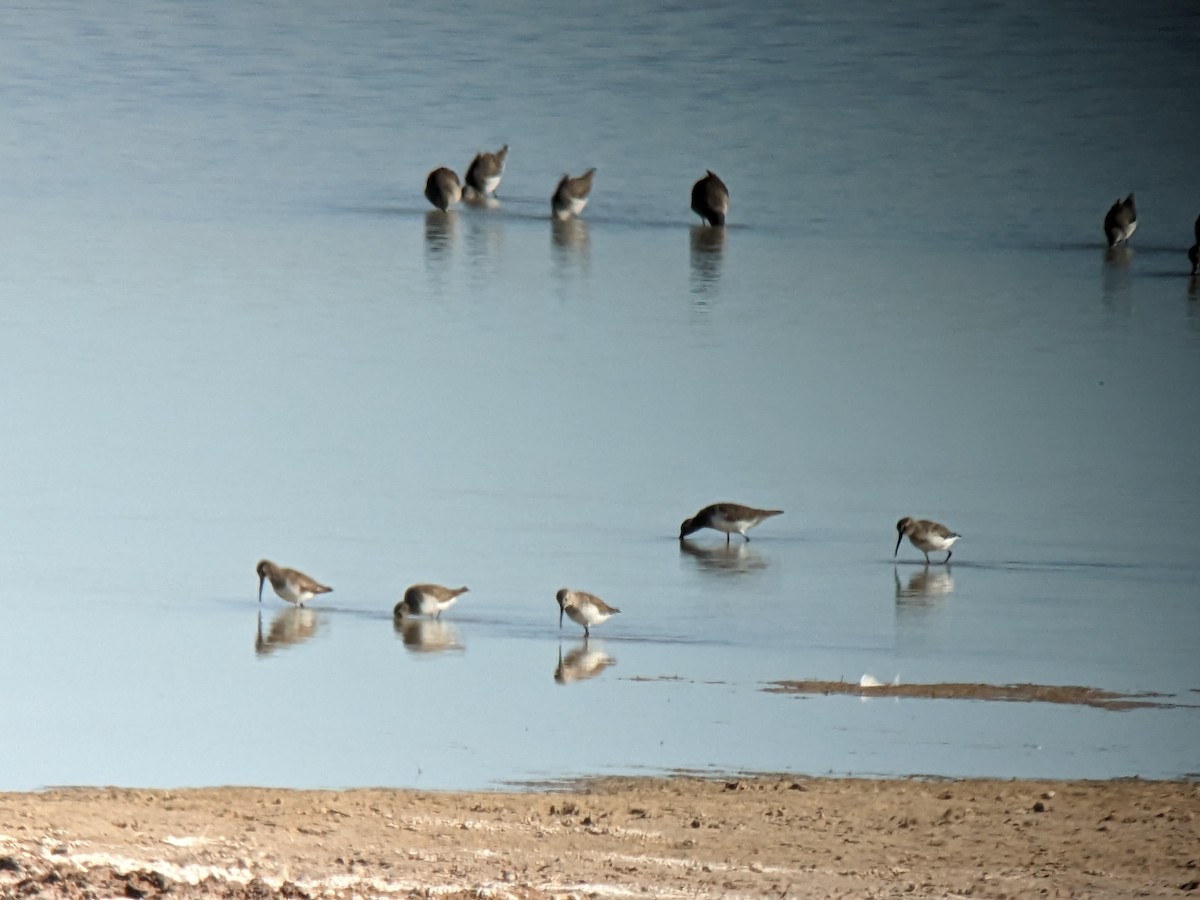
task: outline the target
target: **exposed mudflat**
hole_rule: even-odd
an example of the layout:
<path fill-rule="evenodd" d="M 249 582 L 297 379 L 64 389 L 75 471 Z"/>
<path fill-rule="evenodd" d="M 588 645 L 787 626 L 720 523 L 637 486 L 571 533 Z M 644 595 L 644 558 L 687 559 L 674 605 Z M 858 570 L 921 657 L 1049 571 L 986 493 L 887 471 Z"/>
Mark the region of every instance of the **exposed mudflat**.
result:
<path fill-rule="evenodd" d="M 771 683 L 766 689 L 771 692 L 806 694 L 845 694 L 867 697 L 891 697 L 1019 702 L 1041 702 L 1087 706 L 1110 710 L 1125 710 L 1149 707 L 1167 708 L 1184 705 L 1173 701 L 1169 695 L 1154 693 L 1121 694 L 1090 687 L 1068 685 L 960 683 L 949 682 L 922 684 L 864 684 L 842 681 L 810 680 L 786 680 Z"/>
<path fill-rule="evenodd" d="M 418 896 L 539 898 L 564 896 L 753 897 L 1072 897 L 1185 896 L 1200 888 L 1200 785 L 1182 782 L 1058 782 L 814 779 L 780 776 L 712 781 L 693 778 L 597 780 L 550 792 L 443 793 L 406 790 L 302 791 L 233 788 L 164 791 L 84 788 L 0 795 L 0 897 L 307 897 Z"/>

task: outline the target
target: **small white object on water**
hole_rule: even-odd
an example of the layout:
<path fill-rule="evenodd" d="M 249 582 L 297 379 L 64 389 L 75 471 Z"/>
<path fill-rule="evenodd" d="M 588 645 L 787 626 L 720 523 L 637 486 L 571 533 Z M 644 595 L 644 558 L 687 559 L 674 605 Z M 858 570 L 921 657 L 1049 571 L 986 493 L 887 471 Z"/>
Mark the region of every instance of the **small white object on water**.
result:
<path fill-rule="evenodd" d="M 864 688 L 879 687 L 886 685 L 871 674 L 863 674 L 860 679 L 860 687 Z M 901 681 L 898 673 L 890 683 L 893 686 L 899 686 Z"/>

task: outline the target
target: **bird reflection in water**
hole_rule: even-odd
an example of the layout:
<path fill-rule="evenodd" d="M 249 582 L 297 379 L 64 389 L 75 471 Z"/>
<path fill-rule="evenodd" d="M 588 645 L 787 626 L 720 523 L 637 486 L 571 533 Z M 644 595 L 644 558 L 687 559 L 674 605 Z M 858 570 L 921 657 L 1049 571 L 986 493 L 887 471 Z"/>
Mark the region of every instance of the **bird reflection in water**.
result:
<path fill-rule="evenodd" d="M 565 220 L 551 219 L 552 226 L 551 233 L 554 246 L 563 250 L 580 253 L 586 253 L 589 245 L 589 235 L 587 223 L 583 220 L 576 218 L 570 218 Z"/>
<path fill-rule="evenodd" d="M 616 662 L 614 658 L 599 650 L 589 649 L 589 643 L 586 639 L 564 656 L 560 644 L 558 664 L 554 673 L 555 682 L 565 684 L 594 678 Z"/>
<path fill-rule="evenodd" d="M 453 238 L 455 228 L 456 216 L 452 213 L 439 210 L 431 210 L 425 214 L 424 235 L 426 252 L 429 259 L 437 259 L 445 255 L 449 251 Z"/>
<path fill-rule="evenodd" d="M 702 569 L 729 574 L 742 574 L 767 568 L 767 560 L 757 551 L 744 542 L 727 544 L 701 545 L 685 538 L 679 541 L 680 550 L 682 554 L 692 557 Z"/>
<path fill-rule="evenodd" d="M 909 577 L 907 584 L 902 583 L 897 568 L 893 568 L 896 601 L 898 610 L 915 610 L 931 608 L 941 598 L 953 591 L 954 585 L 950 570 L 943 567 L 934 567 L 924 566 Z"/>
<path fill-rule="evenodd" d="M 1109 247 L 1105 249 L 1104 257 L 1105 262 L 1121 269 L 1127 269 L 1132 259 L 1133 253 L 1132 249 L 1125 244 L 1121 244 L 1114 247 Z"/>
<path fill-rule="evenodd" d="M 496 197 L 489 195 L 481 194 L 475 191 L 465 191 L 462 198 L 462 204 L 476 210 L 492 210 L 500 208 L 500 202 Z"/>
<path fill-rule="evenodd" d="M 503 258 L 505 231 L 502 220 L 499 216 L 466 214 L 463 218 L 464 243 L 467 259 L 475 266 L 485 266 L 481 274 L 485 274 L 486 270 L 494 270 Z"/>
<path fill-rule="evenodd" d="M 690 230 L 690 258 L 693 293 L 703 293 L 715 286 L 719 278 L 726 233 L 726 228 L 703 226 L 693 226 Z"/>
<path fill-rule="evenodd" d="M 555 274 L 560 282 L 566 282 L 575 273 L 588 273 L 590 259 L 590 250 L 588 224 L 584 221 L 577 218 L 570 218 L 565 220 L 551 219 L 551 237 Z"/>
<path fill-rule="evenodd" d="M 394 631 L 401 640 L 406 650 L 416 653 L 435 653 L 447 651 L 461 651 L 465 649 L 458 639 L 457 630 L 450 624 L 437 619 L 428 619 L 405 616 L 393 618 Z"/>
<path fill-rule="evenodd" d="M 255 643 L 255 652 L 259 655 L 267 655 L 280 648 L 301 643 L 308 640 L 315 634 L 318 624 L 317 614 L 315 610 L 303 607 L 293 607 L 280 610 L 272 619 L 265 635 L 263 628 L 263 617 L 260 609 L 257 619 L 257 627 Z"/>

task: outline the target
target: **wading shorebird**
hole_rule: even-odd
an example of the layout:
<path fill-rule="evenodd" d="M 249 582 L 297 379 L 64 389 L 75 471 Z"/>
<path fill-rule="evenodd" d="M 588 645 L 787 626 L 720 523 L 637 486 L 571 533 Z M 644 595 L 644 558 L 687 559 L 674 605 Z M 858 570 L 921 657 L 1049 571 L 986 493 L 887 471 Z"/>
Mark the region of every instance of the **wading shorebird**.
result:
<path fill-rule="evenodd" d="M 261 604 L 264 581 L 269 579 L 273 589 L 278 596 L 288 602 L 301 606 L 316 595 L 332 591 L 332 588 L 321 584 L 305 574 L 293 569 L 280 567 L 265 559 L 257 563 L 256 570 L 260 580 L 258 594 L 258 599 Z"/>
<path fill-rule="evenodd" d="M 462 187 L 456 172 L 443 166 L 429 173 L 425 186 L 424 195 L 433 206 L 444 212 L 462 199 Z"/>
<path fill-rule="evenodd" d="M 394 617 L 402 617 L 412 615 L 432 616 L 440 618 L 441 613 L 454 604 L 460 595 L 469 591 L 466 586 L 451 589 L 440 585 L 427 583 L 411 585 L 406 589 L 402 600 L 394 606 Z"/>
<path fill-rule="evenodd" d="M 573 178 L 568 175 L 564 175 L 559 182 L 552 197 L 552 214 L 556 219 L 563 221 L 580 214 L 587 204 L 592 186 L 593 177 L 596 169 L 590 168 L 580 176 Z"/>
<path fill-rule="evenodd" d="M 699 215 L 705 223 L 715 226 L 724 226 L 729 204 L 729 192 L 726 186 L 718 176 L 710 170 L 706 170 L 706 176 L 694 184 L 691 195 L 691 209 Z"/>
<path fill-rule="evenodd" d="M 1195 242 L 1188 250 L 1188 258 L 1191 264 L 1191 276 L 1195 276 L 1200 268 L 1200 216 L 1198 216 L 1194 225 Z"/>
<path fill-rule="evenodd" d="M 589 593 L 562 588 L 557 592 L 556 597 L 560 610 L 560 630 L 562 626 L 564 613 L 573 621 L 584 627 L 585 638 L 590 637 L 590 626 L 601 624 L 613 615 L 619 613 L 619 609 L 611 607 L 599 598 Z"/>
<path fill-rule="evenodd" d="M 1119 199 L 1115 202 L 1106 215 L 1104 221 L 1104 229 L 1109 249 L 1113 248 L 1128 241 L 1137 227 L 1137 219 L 1133 193 L 1130 193 L 1123 201 Z"/>
<path fill-rule="evenodd" d="M 493 194 L 501 179 L 503 167 L 508 151 L 507 143 L 495 153 L 480 152 L 476 155 L 467 169 L 464 180 L 467 188 L 481 196 Z"/>
<path fill-rule="evenodd" d="M 930 563 L 928 553 L 946 550 L 947 555 L 942 564 L 948 564 L 952 553 L 951 548 L 961 536 L 939 523 L 928 520 L 905 517 L 898 521 L 896 527 L 898 535 L 894 556 L 898 555 L 898 550 L 903 538 L 907 535 L 912 545 L 924 553 L 926 565 Z"/>
<path fill-rule="evenodd" d="M 746 541 L 750 541 L 746 532 L 768 518 L 782 514 L 783 510 L 770 510 L 754 508 L 734 503 L 723 502 L 706 506 L 690 518 L 684 520 L 681 524 L 679 536 L 680 540 L 703 528 L 711 528 L 726 533 L 728 545 L 732 533 L 739 533 Z"/>

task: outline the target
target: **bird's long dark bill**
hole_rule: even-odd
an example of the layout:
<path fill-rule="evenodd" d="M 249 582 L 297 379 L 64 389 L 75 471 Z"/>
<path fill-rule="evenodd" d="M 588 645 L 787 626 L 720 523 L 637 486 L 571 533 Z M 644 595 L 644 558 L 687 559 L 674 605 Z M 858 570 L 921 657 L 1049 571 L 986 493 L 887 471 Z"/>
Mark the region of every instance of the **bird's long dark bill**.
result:
<path fill-rule="evenodd" d="M 562 607 L 560 607 L 560 631 L 563 626 L 563 617 L 565 609 Z"/>
<path fill-rule="evenodd" d="M 258 601 L 261 603 L 262 594 L 265 578 L 260 575 L 260 582 L 258 592 Z"/>
<path fill-rule="evenodd" d="M 894 559 L 898 554 L 898 550 L 904 536 L 902 532 L 898 537 L 897 543 L 894 552 Z"/>

